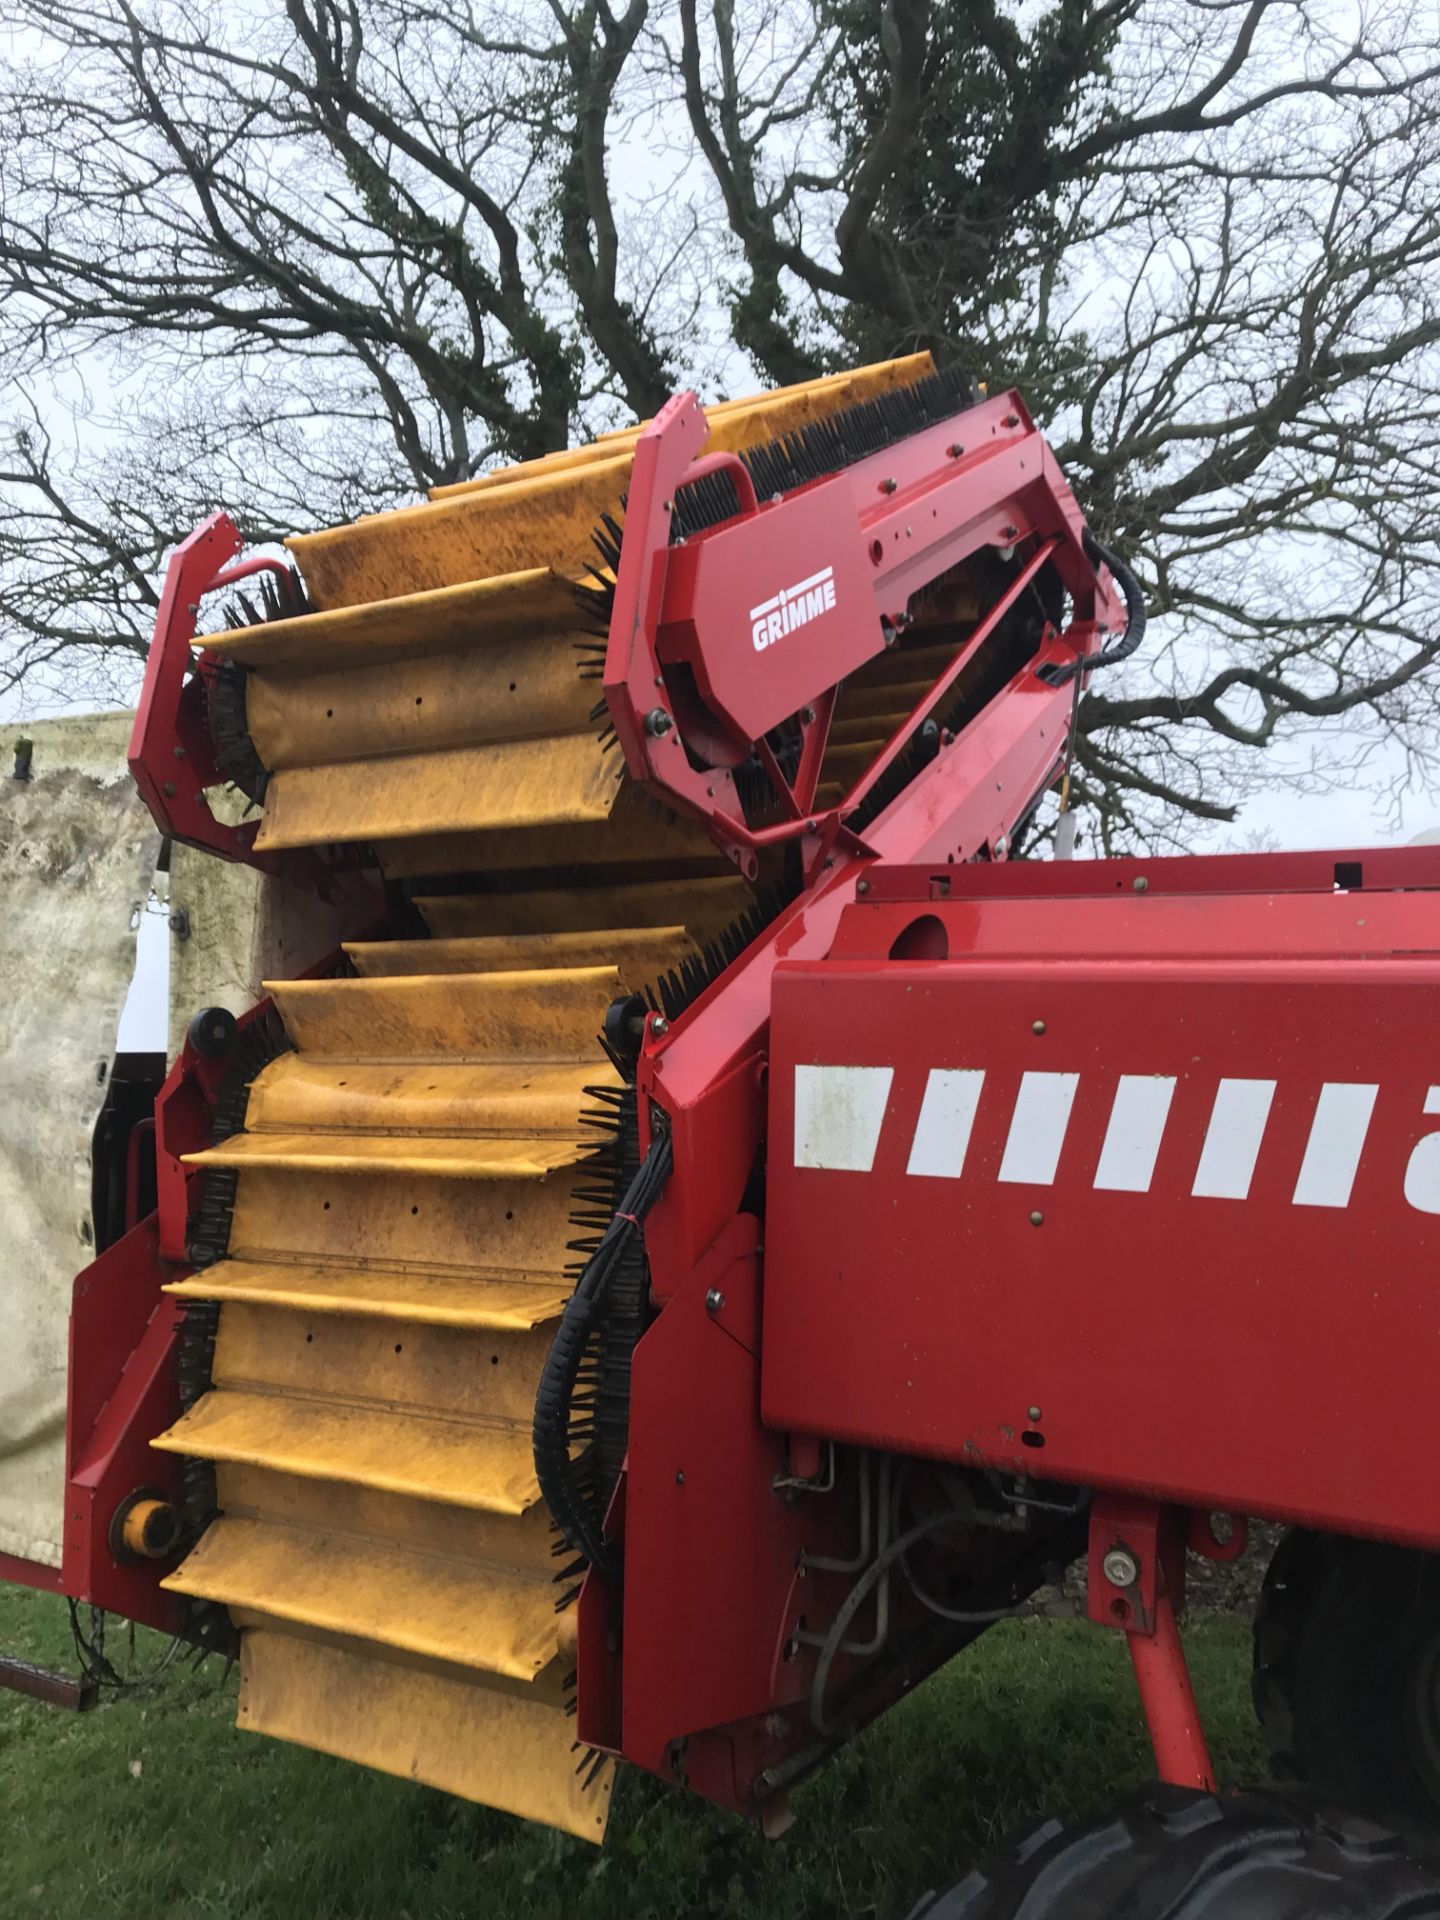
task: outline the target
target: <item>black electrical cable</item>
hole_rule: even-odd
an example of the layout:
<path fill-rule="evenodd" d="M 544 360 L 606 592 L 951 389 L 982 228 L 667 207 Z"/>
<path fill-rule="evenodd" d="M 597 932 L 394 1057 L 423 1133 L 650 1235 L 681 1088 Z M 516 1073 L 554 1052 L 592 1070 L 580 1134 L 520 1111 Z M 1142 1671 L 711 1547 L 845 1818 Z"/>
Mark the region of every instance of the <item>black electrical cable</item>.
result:
<path fill-rule="evenodd" d="M 662 1190 L 674 1163 L 669 1131 L 657 1131 L 649 1149 L 612 1220 L 585 1265 L 561 1317 L 537 1389 L 533 1429 L 533 1452 L 539 1488 L 566 1543 L 604 1577 L 616 1581 L 621 1573 L 621 1554 L 604 1535 L 602 1519 L 588 1498 L 571 1452 L 569 1434 L 572 1397 L 588 1343 L 602 1310 L 610 1280 L 631 1237 L 641 1232 L 641 1223 Z"/>
<path fill-rule="evenodd" d="M 1143 588 L 1128 564 L 1114 551 L 1102 546 L 1086 528 L 1082 537 L 1087 556 L 1095 566 L 1106 565 L 1115 578 L 1126 604 L 1127 620 L 1124 632 L 1118 641 L 1097 653 L 1079 657 L 1067 665 L 1050 669 L 1045 676 L 1052 685 L 1064 684 L 1078 675 L 1118 664 L 1132 656 L 1143 642 L 1148 617 Z"/>

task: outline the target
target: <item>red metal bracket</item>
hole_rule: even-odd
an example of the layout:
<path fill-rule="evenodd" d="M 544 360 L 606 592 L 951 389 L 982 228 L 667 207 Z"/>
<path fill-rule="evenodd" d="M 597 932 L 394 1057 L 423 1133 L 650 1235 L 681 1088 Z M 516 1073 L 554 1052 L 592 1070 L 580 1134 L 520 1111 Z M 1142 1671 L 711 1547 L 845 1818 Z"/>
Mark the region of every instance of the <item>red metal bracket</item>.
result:
<path fill-rule="evenodd" d="M 65 1591 L 62 1570 L 27 1558 L 0 1552 L 0 1582 L 23 1585 L 42 1591 L 60 1594 Z"/>
<path fill-rule="evenodd" d="M 1177 1610 L 1183 1603 L 1185 1546 L 1190 1530 L 1190 1516 L 1182 1510 L 1120 1495 L 1098 1497 L 1091 1508 L 1086 1606 L 1091 1620 L 1125 1632 L 1160 1779 L 1169 1783 L 1214 1791 L 1215 1781 L 1178 1631 Z"/>
<path fill-rule="evenodd" d="M 632 776 L 663 791 L 704 822 L 718 845 L 752 878 L 763 847 L 799 838 L 821 838 L 852 852 L 861 845 L 842 826 L 1044 565 L 1052 565 L 1072 598 L 1075 617 L 1064 636 L 1049 635 L 1025 677 L 1089 653 L 1121 615 L 1111 582 L 1084 555 L 1082 516 L 1052 456 L 1015 395 L 987 402 L 966 413 L 969 450 L 955 443 L 950 421 L 784 496 L 757 504 L 748 473 L 733 453 L 696 459 L 708 427 L 693 393 L 682 393 L 669 401 L 636 442 L 604 679 L 607 704 Z M 915 590 L 986 545 L 1007 552 L 1025 545 L 1024 564 L 1004 594 L 844 800 L 817 819 L 812 804 L 839 680 L 884 650 Z M 683 544 L 670 544 L 675 491 L 689 480 L 721 469 L 738 474 L 739 515 Z M 732 770 L 754 747 L 784 818 L 756 829 L 745 822 Z M 790 605 L 818 581 L 828 600 L 771 643 L 752 619 L 767 606 Z M 797 773 L 787 780 L 764 736 L 783 721 L 799 723 L 802 745 Z"/>
<path fill-rule="evenodd" d="M 1228 1564 L 1237 1561 L 1248 1548 L 1248 1517 L 1232 1513 L 1224 1516 L 1230 1523 L 1229 1535 L 1223 1539 L 1215 1533 L 1214 1522 L 1218 1515 L 1202 1509 L 1192 1509 L 1188 1515 L 1187 1546 L 1191 1552 L 1217 1563 Z"/>
<path fill-rule="evenodd" d="M 93 1707 L 98 1699 L 98 1682 L 91 1676 L 76 1676 L 53 1671 L 9 1656 L 0 1656 L 0 1686 L 45 1703 L 71 1710 L 84 1711 Z"/>
<path fill-rule="evenodd" d="M 188 1265 L 187 1225 L 191 1210 L 189 1200 L 192 1187 L 201 1177 L 201 1169 L 185 1166 L 183 1157 L 211 1145 L 213 1108 L 233 1058 L 233 1046 L 217 1057 L 202 1056 L 188 1036 L 157 1095 L 155 1105 L 155 1155 L 159 1252 L 163 1259 Z M 268 995 L 237 1018 L 236 1039 L 272 1005 Z"/>
<path fill-rule="evenodd" d="M 265 555 L 234 561 L 243 544 L 237 529 L 227 514 L 216 512 L 175 549 L 168 565 L 129 747 L 128 764 L 136 786 L 162 833 L 183 843 L 325 891 L 328 876 L 314 853 L 257 854 L 254 847 L 258 821 L 232 827 L 217 820 L 206 797 L 207 789 L 222 785 L 227 777 L 217 763 L 205 712 L 205 689 L 192 645 L 202 602 L 207 595 L 263 572 L 287 573 L 286 563 Z"/>
<path fill-rule="evenodd" d="M 182 1496 L 180 1465 L 174 1456 L 155 1453 L 149 1442 L 180 1416 L 174 1345 L 181 1314 L 179 1304 L 159 1291 L 166 1274 L 153 1215 L 113 1244 L 75 1279 L 72 1302 L 68 1376 L 66 1498 L 62 1568 L 63 1592 L 167 1631 L 175 1631 L 181 1616 L 181 1602 L 158 1585 L 168 1567 L 165 1561 L 119 1562 L 111 1548 L 111 1528 L 116 1512 L 140 1487 L 153 1488 L 178 1506 Z"/>
<path fill-rule="evenodd" d="M 265 864 L 253 857 L 254 824 L 229 828 L 218 823 L 206 798 L 206 789 L 224 782 L 205 720 L 203 684 L 194 669 L 193 640 L 202 599 L 217 586 L 241 576 L 227 565 L 242 548 L 238 531 L 229 516 L 216 512 L 175 549 L 168 565 L 129 749 L 129 770 L 157 825 L 167 835 L 227 859 Z"/>

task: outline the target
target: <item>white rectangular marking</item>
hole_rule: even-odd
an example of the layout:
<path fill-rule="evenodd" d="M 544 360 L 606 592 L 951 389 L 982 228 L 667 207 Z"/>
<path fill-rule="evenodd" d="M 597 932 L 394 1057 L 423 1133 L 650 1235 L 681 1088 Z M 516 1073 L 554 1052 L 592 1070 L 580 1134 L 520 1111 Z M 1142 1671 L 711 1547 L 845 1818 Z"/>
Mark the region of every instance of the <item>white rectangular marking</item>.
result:
<path fill-rule="evenodd" d="M 891 1067 L 797 1065 L 795 1072 L 794 1161 L 795 1167 L 867 1172 L 872 1168 L 895 1069 Z"/>
<path fill-rule="evenodd" d="M 1023 1074 L 998 1177 L 1004 1183 L 1049 1185 L 1054 1179 L 1079 1079 L 1078 1073 L 1028 1072 Z"/>
<path fill-rule="evenodd" d="M 1276 1088 L 1274 1079 L 1220 1079 L 1192 1189 L 1192 1196 L 1243 1200 L 1247 1199 Z"/>
<path fill-rule="evenodd" d="M 983 1070 L 930 1070 L 907 1166 L 908 1175 L 955 1179 L 961 1176 L 985 1075 Z"/>
<path fill-rule="evenodd" d="M 1378 1092 L 1378 1085 L 1362 1083 L 1326 1083 L 1322 1088 L 1293 1197 L 1295 1205 L 1335 1208 L 1348 1206 Z"/>
<path fill-rule="evenodd" d="M 1136 1192 L 1149 1190 L 1177 1079 L 1158 1075 L 1124 1075 L 1119 1078 L 1094 1182 L 1095 1189 Z"/>

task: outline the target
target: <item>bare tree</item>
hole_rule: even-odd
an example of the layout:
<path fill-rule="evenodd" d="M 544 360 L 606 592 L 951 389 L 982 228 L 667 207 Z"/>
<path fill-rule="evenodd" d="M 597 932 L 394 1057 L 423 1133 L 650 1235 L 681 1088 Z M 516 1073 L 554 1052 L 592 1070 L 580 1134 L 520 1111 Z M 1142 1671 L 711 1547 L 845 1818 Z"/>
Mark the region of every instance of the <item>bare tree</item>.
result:
<path fill-rule="evenodd" d="M 34 697 L 82 685 L 112 694 L 132 685 L 165 544 L 222 502 L 253 538 L 328 523 L 652 410 L 679 383 L 718 392 L 923 346 L 1031 399 L 1100 534 L 1136 558 L 1157 612 L 1151 654 L 1097 683 L 1081 710 L 1075 774 L 1107 845 L 1183 837 L 1201 820 L 1226 820 L 1265 773 L 1264 747 L 1314 736 L 1322 777 L 1349 779 L 1382 741 L 1429 766 L 1440 633 L 1440 495 L 1430 473 L 1440 397 L 1440 65 L 1415 7 L 1344 0 L 947 0 L 298 0 L 223 9 L 200 0 L 17 0 L 16 56 L 0 86 L 0 360 L 15 394 L 0 455 L 0 673 Z"/>

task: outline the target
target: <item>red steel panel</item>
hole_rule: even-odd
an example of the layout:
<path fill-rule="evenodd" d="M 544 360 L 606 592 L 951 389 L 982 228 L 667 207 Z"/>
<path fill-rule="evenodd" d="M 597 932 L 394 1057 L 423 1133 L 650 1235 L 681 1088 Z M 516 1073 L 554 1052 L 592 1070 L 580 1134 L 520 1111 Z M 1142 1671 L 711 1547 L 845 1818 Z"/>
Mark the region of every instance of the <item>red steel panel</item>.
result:
<path fill-rule="evenodd" d="M 992 900 L 1022 897 L 1056 898 L 1089 895 L 1109 897 L 1133 894 L 1335 891 L 1440 887 L 1440 846 L 1372 847 L 1218 855 L 1024 861 L 1003 867 L 986 863 L 934 867 L 914 864 L 922 855 L 899 853 L 869 877 L 872 901 L 944 898 Z"/>
<path fill-rule="evenodd" d="M 1073 620 L 1063 637 L 1050 632 L 1021 682 L 1031 682 L 1067 715 L 1069 693 L 1034 680 L 1035 670 L 1071 664 L 1123 618 L 1108 572 L 1100 575 L 1084 551 L 1082 516 L 1054 459 L 1015 393 L 983 402 L 831 475 L 764 502 L 682 544 L 670 545 L 671 508 L 706 428 L 693 394 L 677 394 L 637 439 L 604 675 L 607 704 L 632 776 L 673 797 L 705 820 L 715 840 L 753 877 L 758 847 L 825 829 L 832 834 L 855 799 L 810 820 L 796 808 L 780 823 L 752 830 L 743 820 L 729 768 L 764 731 L 793 713 L 808 736 L 824 724 L 817 703 L 843 676 L 884 649 L 885 626 L 903 622 L 911 594 L 983 547 L 1048 560 L 1072 599 Z M 1050 726 L 1052 751 L 1032 786 L 988 807 L 983 831 L 1002 833 L 1057 768 L 1065 721 L 1057 716 Z M 954 845 L 902 834 L 904 857 L 947 857 Z M 693 767 L 681 747 L 687 736 L 712 764 Z M 672 671 L 680 661 L 693 671 L 693 689 Z M 897 852 L 866 832 L 866 843 L 892 856 Z"/>
<path fill-rule="evenodd" d="M 766 1710 L 776 1696 L 780 1649 L 792 1627 L 799 1549 L 818 1521 L 788 1504 L 772 1483 L 785 1469 L 785 1445 L 754 1419 L 758 1368 L 752 1348 L 758 1229 L 754 1217 L 741 1214 L 639 1343 L 634 1360 L 625 1542 L 623 1748 L 627 1757 L 658 1771 L 673 1739 Z"/>
<path fill-rule="evenodd" d="M 129 767 L 137 788 L 163 832 L 229 860 L 250 860 L 254 823 L 237 828 L 221 826 L 211 811 L 204 790 L 222 780 L 204 714 L 203 689 L 194 672 L 193 642 L 201 599 L 240 548 L 240 536 L 229 516 L 216 512 L 177 546 L 168 564 L 129 749 Z"/>
<path fill-rule="evenodd" d="M 61 1569 L 8 1553 L 0 1553 L 0 1582 L 25 1585 L 45 1592 L 64 1593 L 64 1583 Z"/>
<path fill-rule="evenodd" d="M 964 960 L 965 942 L 986 953 L 973 901 L 933 908 L 952 939 L 949 960 L 808 962 L 775 970 L 761 1403 L 767 1424 L 1160 1497 L 1440 1545 L 1440 1465 L 1430 1437 L 1430 1385 L 1440 1354 L 1435 1215 L 1440 1212 L 1440 962 L 1432 897 L 1328 895 L 1317 927 L 1313 900 L 1215 901 L 1197 922 L 1192 903 L 1152 901 L 1147 958 L 1127 899 L 1116 916 L 1111 952 L 1092 928 L 1089 955 L 1071 956 L 1064 936 L 1074 903 L 1053 902 L 1050 958 L 1023 953 Z M 1226 938 L 1228 958 L 1193 958 L 1186 947 Z"/>
<path fill-rule="evenodd" d="M 118 1240 L 75 1278 L 70 1329 L 66 1507 L 63 1555 L 63 1591 L 165 1631 L 174 1631 L 181 1619 L 181 1602 L 158 1587 L 173 1561 L 117 1562 L 110 1548 L 110 1527 L 118 1508 L 139 1490 L 153 1488 L 176 1504 L 182 1499 L 180 1461 L 151 1448 L 151 1439 L 180 1416 L 174 1347 L 181 1315 L 180 1305 L 158 1290 L 167 1275 L 160 1255 L 154 1214 Z"/>

